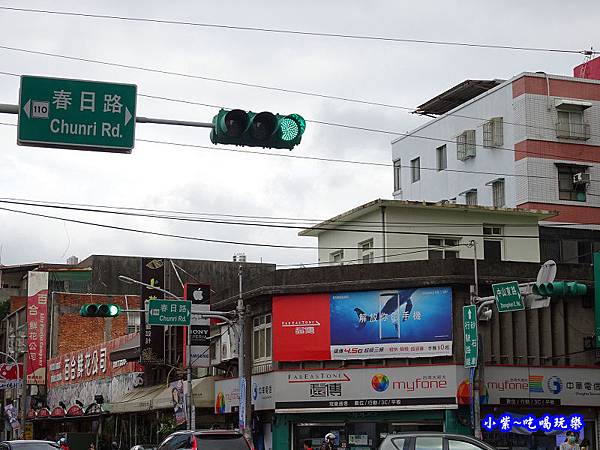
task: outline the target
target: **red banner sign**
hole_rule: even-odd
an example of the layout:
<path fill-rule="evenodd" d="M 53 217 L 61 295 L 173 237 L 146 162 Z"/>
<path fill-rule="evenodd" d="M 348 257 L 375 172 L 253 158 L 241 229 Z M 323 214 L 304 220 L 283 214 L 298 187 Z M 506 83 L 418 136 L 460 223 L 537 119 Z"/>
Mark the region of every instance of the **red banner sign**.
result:
<path fill-rule="evenodd" d="M 44 384 L 46 379 L 46 348 L 47 322 L 48 272 L 28 272 L 27 328 L 27 384 Z"/>
<path fill-rule="evenodd" d="M 329 294 L 311 294 L 308 295 L 273 296 L 273 319 L 277 321 L 273 327 L 273 342 L 277 342 L 273 349 L 273 358 L 278 361 L 299 360 L 331 360 L 330 347 Z"/>
<path fill-rule="evenodd" d="M 110 353 L 120 347 L 132 340 L 137 335 L 131 334 L 107 342 L 83 349 L 65 354 L 49 360 L 49 370 L 47 384 L 49 388 L 99 379 L 112 377 L 120 374 L 143 371 L 141 365 L 135 362 L 128 362 L 124 360 L 116 361 L 110 361 Z"/>

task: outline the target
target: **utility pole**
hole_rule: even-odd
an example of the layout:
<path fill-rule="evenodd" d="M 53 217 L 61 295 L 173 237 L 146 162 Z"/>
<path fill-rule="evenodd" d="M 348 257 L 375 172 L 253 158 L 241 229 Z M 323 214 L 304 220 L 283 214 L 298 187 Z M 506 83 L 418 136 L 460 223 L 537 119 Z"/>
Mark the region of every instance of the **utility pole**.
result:
<path fill-rule="evenodd" d="M 483 358 L 481 345 L 482 343 L 482 336 L 478 326 L 477 328 L 477 364 L 475 371 L 473 382 L 473 404 L 474 426 L 474 434 L 476 438 L 482 439 L 481 420 L 480 396 L 482 383 L 484 382 L 482 378 L 483 368 Z M 471 240 L 474 253 L 474 289 L 470 300 L 472 305 L 476 304 L 479 295 L 477 246 L 475 240 Z M 478 315 L 476 315 L 476 319 L 478 322 Z"/>
<path fill-rule="evenodd" d="M 249 390 L 247 386 L 247 366 L 251 369 L 251 364 L 246 359 L 246 344 L 245 346 L 246 330 L 245 323 L 246 319 L 245 312 L 246 312 L 242 296 L 243 280 L 242 266 L 240 264 L 238 273 L 239 289 L 239 295 L 236 309 L 238 322 L 238 366 L 239 388 L 239 417 L 238 419 L 240 431 L 250 440 L 251 436 L 248 420 L 249 413 L 251 410 L 251 403 L 249 400 Z"/>

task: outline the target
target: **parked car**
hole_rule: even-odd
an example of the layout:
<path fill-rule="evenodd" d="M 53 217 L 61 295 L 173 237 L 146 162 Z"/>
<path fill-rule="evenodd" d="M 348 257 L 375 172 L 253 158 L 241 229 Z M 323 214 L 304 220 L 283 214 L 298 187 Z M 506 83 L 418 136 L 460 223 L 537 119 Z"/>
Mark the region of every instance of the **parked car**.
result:
<path fill-rule="evenodd" d="M 156 445 L 152 444 L 137 444 L 130 448 L 132 449 L 129 450 L 156 450 Z"/>
<path fill-rule="evenodd" d="M 470 436 L 458 435 L 446 433 L 434 432 L 405 432 L 396 434 L 390 434 L 386 436 L 379 446 L 379 450 L 495 450 L 494 447 L 482 441 Z"/>
<path fill-rule="evenodd" d="M 241 432 L 230 430 L 197 430 L 195 431 L 187 430 L 172 433 L 160 443 L 157 450 L 253 450 L 251 446 Z"/>
<path fill-rule="evenodd" d="M 4 441 L 0 442 L 0 450 L 60 450 L 60 446 L 55 442 L 51 441 L 39 440 L 13 440 L 11 441 Z"/>

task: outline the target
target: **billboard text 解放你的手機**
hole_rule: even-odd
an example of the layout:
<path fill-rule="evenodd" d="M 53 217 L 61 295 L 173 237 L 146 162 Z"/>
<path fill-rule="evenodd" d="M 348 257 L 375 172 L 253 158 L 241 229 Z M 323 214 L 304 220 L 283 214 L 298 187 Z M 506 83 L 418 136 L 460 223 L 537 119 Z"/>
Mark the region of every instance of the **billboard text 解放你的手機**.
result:
<path fill-rule="evenodd" d="M 364 291 L 328 294 L 311 294 L 274 297 L 273 308 L 274 336 L 285 345 L 274 349 L 277 360 L 336 359 L 369 359 L 387 357 L 426 357 L 452 355 L 452 290 L 448 287 L 386 290 L 382 291 Z"/>

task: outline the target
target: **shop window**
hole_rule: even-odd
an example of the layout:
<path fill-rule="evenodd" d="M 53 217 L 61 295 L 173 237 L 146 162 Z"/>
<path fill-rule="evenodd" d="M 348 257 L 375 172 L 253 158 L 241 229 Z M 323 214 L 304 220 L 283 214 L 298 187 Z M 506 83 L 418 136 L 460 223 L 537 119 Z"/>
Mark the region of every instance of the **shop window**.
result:
<path fill-rule="evenodd" d="M 253 359 L 256 364 L 270 362 L 272 353 L 272 333 L 271 314 L 266 314 L 264 315 L 253 317 L 253 338 L 252 342 L 253 346 Z"/>
<path fill-rule="evenodd" d="M 436 437 L 430 436 L 432 437 L 418 437 L 415 439 L 415 443 L 414 450 L 442 450 L 443 446 L 441 437 Z"/>

